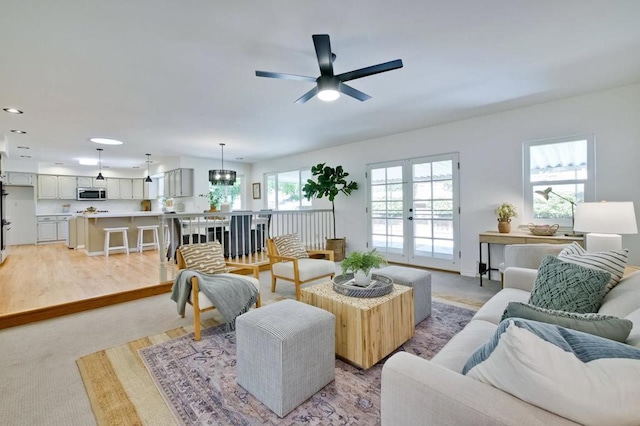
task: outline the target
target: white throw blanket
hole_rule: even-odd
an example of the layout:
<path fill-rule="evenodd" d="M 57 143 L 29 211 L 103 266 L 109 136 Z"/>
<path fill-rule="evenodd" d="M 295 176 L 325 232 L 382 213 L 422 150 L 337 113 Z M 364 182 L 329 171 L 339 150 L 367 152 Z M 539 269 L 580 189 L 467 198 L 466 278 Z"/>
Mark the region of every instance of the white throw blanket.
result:
<path fill-rule="evenodd" d="M 235 326 L 235 318 L 244 313 L 256 302 L 258 291 L 253 283 L 240 275 L 205 274 L 190 270 L 183 270 L 178 273 L 173 285 L 171 297 L 177 304 L 177 310 L 180 315 L 184 315 L 186 303 L 190 300 L 192 291 L 191 278 L 197 276 L 200 291 L 202 291 L 218 310 L 226 322 L 228 330 L 233 330 Z"/>

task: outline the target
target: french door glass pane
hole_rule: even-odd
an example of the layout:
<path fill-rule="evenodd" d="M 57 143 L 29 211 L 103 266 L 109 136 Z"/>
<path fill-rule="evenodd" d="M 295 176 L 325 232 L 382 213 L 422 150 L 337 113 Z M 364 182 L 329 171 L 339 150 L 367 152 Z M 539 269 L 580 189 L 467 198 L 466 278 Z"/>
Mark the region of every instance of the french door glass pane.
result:
<path fill-rule="evenodd" d="M 371 202 L 372 236 L 373 247 L 382 252 L 402 253 L 404 245 L 403 206 L 402 166 L 393 167 L 372 169 L 370 172 L 371 176 Z"/>

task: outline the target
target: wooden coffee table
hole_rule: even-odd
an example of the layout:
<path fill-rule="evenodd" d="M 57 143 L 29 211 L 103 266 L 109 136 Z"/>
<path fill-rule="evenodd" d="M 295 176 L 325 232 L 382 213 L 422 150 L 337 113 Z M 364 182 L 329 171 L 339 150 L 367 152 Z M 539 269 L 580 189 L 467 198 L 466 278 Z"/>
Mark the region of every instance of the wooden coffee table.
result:
<path fill-rule="evenodd" d="M 336 318 L 336 353 L 339 357 L 356 366 L 367 369 L 374 365 L 413 336 L 414 332 L 414 316 L 413 289 L 407 286 L 395 285 L 393 291 L 387 295 L 375 298 L 355 298 L 342 295 L 334 291 L 332 282 L 301 288 L 301 301 L 328 311 L 334 314 Z"/>

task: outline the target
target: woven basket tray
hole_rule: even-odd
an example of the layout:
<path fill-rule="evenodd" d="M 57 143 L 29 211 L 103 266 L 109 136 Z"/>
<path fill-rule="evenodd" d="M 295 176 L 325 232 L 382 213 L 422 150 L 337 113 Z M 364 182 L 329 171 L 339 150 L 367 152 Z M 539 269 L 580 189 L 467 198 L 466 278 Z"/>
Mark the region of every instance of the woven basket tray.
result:
<path fill-rule="evenodd" d="M 390 293 L 393 289 L 393 280 L 385 276 L 373 274 L 371 284 L 367 287 L 363 287 L 352 285 L 353 283 L 354 273 L 348 273 L 341 275 L 335 276 L 333 280 L 333 288 L 336 292 L 349 297 L 370 298 L 383 296 Z"/>
<path fill-rule="evenodd" d="M 559 227 L 559 224 L 549 225 L 537 225 L 530 223 L 528 226 L 529 231 L 534 235 L 539 236 L 551 236 L 555 234 Z"/>

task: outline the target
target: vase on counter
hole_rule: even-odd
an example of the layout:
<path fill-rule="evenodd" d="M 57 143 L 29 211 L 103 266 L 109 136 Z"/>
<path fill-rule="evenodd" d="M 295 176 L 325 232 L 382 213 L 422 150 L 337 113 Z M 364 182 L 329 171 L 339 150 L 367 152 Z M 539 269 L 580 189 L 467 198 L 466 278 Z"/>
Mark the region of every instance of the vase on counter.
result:
<path fill-rule="evenodd" d="M 511 219 L 507 219 L 505 220 L 498 219 L 498 229 L 500 233 L 509 233 L 511 230 Z"/>

